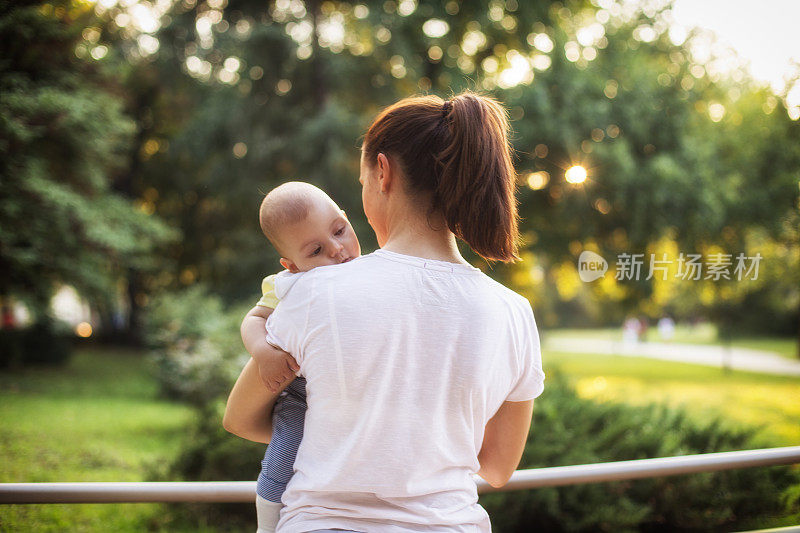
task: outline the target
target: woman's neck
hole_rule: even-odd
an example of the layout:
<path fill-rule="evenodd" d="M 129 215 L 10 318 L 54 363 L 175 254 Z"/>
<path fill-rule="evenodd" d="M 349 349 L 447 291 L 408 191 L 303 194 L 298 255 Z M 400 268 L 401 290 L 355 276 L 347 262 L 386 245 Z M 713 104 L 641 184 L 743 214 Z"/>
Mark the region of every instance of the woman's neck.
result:
<path fill-rule="evenodd" d="M 407 211 L 400 216 L 395 217 L 390 226 L 388 238 L 381 248 L 396 253 L 429 259 L 462 264 L 469 264 L 460 254 L 454 234 L 448 229 L 443 216 L 435 215 L 428 216 L 417 213 L 411 213 Z"/>

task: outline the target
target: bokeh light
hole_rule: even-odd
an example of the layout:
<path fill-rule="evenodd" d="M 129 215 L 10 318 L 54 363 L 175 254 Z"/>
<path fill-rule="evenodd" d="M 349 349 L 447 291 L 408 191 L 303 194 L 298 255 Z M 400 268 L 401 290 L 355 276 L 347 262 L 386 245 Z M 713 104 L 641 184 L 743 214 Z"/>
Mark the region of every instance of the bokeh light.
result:
<path fill-rule="evenodd" d="M 720 122 L 724 117 L 726 110 L 723 104 L 717 103 L 711 103 L 708 107 L 708 112 L 710 117 L 713 122 Z"/>
<path fill-rule="evenodd" d="M 75 332 L 79 337 L 86 338 L 90 337 L 93 333 L 93 329 L 91 325 L 87 322 L 81 322 L 75 326 Z"/>
<path fill-rule="evenodd" d="M 549 182 L 550 178 L 549 173 L 545 171 L 536 171 L 538 172 L 533 172 L 528 175 L 526 180 L 529 187 L 533 190 L 540 190 L 547 186 Z"/>
<path fill-rule="evenodd" d="M 233 153 L 236 158 L 241 159 L 246 155 L 248 150 L 247 145 L 243 142 L 237 142 L 233 147 Z"/>
<path fill-rule="evenodd" d="M 424 23 L 422 28 L 424 33 L 429 37 L 433 38 L 437 38 L 442 37 L 449 32 L 449 24 L 443 20 L 439 19 L 430 19 Z"/>

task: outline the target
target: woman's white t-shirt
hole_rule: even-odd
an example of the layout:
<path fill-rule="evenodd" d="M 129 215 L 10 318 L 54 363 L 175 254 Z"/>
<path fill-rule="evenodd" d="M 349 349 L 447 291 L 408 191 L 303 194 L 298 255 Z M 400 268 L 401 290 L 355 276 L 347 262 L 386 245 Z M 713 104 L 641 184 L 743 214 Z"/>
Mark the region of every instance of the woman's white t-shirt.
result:
<path fill-rule="evenodd" d="M 284 508 L 278 530 L 289 533 L 335 528 L 368 532 L 490 532 L 489 516 L 477 502 L 476 486 L 471 475 L 479 470 L 478 456 L 487 422 L 505 401 L 526 401 L 541 395 L 544 380 L 537 327 L 528 301 L 472 267 L 380 250 L 347 263 L 314 269 L 295 278 L 267 323 L 268 341 L 294 355 L 307 382 L 307 411 L 303 438 L 294 464 L 295 472 L 283 497 Z"/>

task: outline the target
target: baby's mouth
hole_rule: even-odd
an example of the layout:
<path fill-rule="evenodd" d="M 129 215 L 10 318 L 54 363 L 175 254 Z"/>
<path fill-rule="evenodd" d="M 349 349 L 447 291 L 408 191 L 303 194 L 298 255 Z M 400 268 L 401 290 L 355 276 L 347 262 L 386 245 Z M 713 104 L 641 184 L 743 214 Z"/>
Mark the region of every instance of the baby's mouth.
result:
<path fill-rule="evenodd" d="M 351 261 L 352 259 L 352 257 L 349 257 L 344 259 L 340 262 L 342 263 L 345 263 Z"/>

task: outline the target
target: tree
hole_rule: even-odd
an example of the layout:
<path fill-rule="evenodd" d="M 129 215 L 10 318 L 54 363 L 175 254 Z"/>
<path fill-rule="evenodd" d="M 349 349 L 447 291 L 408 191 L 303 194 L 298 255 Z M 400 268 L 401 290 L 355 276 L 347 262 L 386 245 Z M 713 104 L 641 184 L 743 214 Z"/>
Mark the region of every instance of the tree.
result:
<path fill-rule="evenodd" d="M 216 0 L 204 3 L 175 3 L 168 22 L 157 35 L 161 48 L 138 65 L 127 86 L 135 95 L 146 95 L 146 105 L 131 113 L 150 124 L 134 154 L 144 154 L 131 194 L 181 230 L 186 238 L 169 251 L 175 267 L 161 281 L 176 286 L 206 281 L 229 301 L 255 295 L 252 282 L 278 263 L 256 227 L 255 213 L 261 193 L 288 179 L 307 179 L 327 189 L 348 211 L 368 250 L 374 243 L 357 202 L 357 140 L 380 107 L 415 92 L 432 92 L 445 97 L 466 87 L 492 92 L 509 106 L 514 132 L 526 253 L 544 267 L 550 281 L 574 279 L 577 254 L 588 245 L 605 255 L 646 252 L 667 237 L 688 252 L 716 246 L 742 252 L 747 231 L 765 229 L 773 239 L 782 239 L 779 228 L 796 219 L 794 172 L 797 167 L 797 123 L 787 118 L 777 98 L 752 84 L 738 69 L 726 75 L 691 57 L 690 42 L 674 42 L 669 35 L 669 6 L 605 9 L 586 1 L 554 2 L 377 2 L 351 3 L 283 0 L 272 3 Z M 601 318 L 617 320 L 625 311 L 660 313 L 666 301 L 654 281 L 641 280 L 537 295 L 557 300 L 550 308 L 562 316 L 587 315 L 585 307 L 604 299 Z M 531 295 L 535 290 L 519 271 L 522 267 L 493 267 L 493 273 Z M 587 166 L 590 178 L 582 184 L 566 183 L 563 170 L 574 164 Z M 141 57 L 141 47 L 129 27 L 121 42 Z M 689 302 L 708 313 L 712 309 L 690 295 Z M 105 14 L 112 19 L 126 8 L 118 6 Z M 755 194 L 736 194 L 744 187 Z"/>
<path fill-rule="evenodd" d="M 153 247 L 171 235 L 164 224 L 137 209 L 132 203 L 110 190 L 110 177 L 119 169 L 119 161 L 130 142 L 133 126 L 109 88 L 102 85 L 108 81 L 91 62 L 77 58 L 74 51 L 83 30 L 93 18 L 92 10 L 83 5 L 66 1 L 49 3 L 31 2 L 3 2 L 0 6 L 0 39 L 5 53 L 0 68 L 0 155 L 0 160 L 0 297 L 7 306 L 10 296 L 26 300 L 39 313 L 43 313 L 56 285 L 69 284 L 96 301 L 113 301 L 122 266 L 145 262 Z"/>

